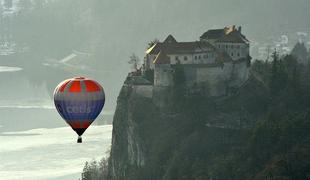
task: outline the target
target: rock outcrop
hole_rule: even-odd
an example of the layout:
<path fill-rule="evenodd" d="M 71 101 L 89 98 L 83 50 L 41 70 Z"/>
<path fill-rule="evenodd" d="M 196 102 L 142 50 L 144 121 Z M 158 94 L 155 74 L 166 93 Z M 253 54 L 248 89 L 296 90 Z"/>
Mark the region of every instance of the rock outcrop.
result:
<path fill-rule="evenodd" d="M 266 110 L 264 105 L 268 100 L 264 98 L 268 92 L 262 83 L 252 76 L 249 80 L 239 89 L 232 94 L 221 98 L 201 97 L 184 97 L 174 98 L 173 91 L 162 90 L 152 97 L 137 96 L 132 86 L 124 85 L 119 95 L 113 123 L 113 129 L 112 146 L 109 161 L 109 179 L 114 180 L 144 180 L 175 179 L 183 175 L 177 173 L 185 173 L 189 170 L 182 172 L 177 165 L 184 164 L 184 168 L 191 166 L 199 166 L 200 161 L 199 158 L 212 161 L 214 157 L 225 151 L 236 149 L 243 141 L 246 136 L 247 130 L 253 126 L 255 122 Z M 158 100 L 158 93 L 169 103 L 159 103 L 163 100 Z M 192 179 L 184 174 L 184 179 Z M 211 175 L 201 175 L 202 179 Z"/>

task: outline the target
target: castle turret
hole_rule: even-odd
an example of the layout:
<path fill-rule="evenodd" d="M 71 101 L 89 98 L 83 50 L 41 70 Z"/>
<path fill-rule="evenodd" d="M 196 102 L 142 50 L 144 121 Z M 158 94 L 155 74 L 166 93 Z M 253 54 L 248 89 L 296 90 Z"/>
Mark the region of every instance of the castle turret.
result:
<path fill-rule="evenodd" d="M 173 71 L 170 64 L 170 60 L 168 56 L 162 51 L 160 51 L 156 57 L 154 61 L 155 66 L 154 77 L 154 86 L 161 86 L 165 87 L 172 86 L 173 82 Z"/>

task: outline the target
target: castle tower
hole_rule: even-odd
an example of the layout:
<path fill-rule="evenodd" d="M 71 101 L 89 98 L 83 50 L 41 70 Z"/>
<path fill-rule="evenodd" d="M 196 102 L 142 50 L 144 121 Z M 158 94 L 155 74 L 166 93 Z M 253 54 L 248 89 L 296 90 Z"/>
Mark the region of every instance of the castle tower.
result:
<path fill-rule="evenodd" d="M 172 86 L 173 84 L 173 71 L 170 64 L 170 60 L 168 56 L 162 51 L 160 51 L 156 57 L 153 63 L 155 64 L 154 75 L 154 86 L 160 86 L 165 87 Z"/>

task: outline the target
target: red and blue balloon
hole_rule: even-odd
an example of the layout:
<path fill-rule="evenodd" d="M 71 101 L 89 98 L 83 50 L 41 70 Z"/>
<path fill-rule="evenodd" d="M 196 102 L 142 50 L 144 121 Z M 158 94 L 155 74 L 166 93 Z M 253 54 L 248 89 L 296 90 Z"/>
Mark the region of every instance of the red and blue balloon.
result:
<path fill-rule="evenodd" d="M 61 116 L 72 128 L 79 136 L 77 143 L 83 142 L 81 136 L 90 125 L 97 117 L 100 113 L 104 105 L 105 101 L 105 94 L 103 89 L 101 85 L 97 82 L 91 79 L 86 78 L 82 77 L 75 77 L 77 78 L 68 79 L 60 83 L 56 88 L 54 92 L 54 101 L 56 108 L 58 112 Z"/>

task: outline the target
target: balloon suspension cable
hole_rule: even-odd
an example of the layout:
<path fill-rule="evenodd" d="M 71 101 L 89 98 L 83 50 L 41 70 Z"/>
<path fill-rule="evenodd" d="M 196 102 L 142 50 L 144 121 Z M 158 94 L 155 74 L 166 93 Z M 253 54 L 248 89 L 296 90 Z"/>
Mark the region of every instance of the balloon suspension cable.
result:
<path fill-rule="evenodd" d="M 77 143 L 82 143 L 82 137 L 80 135 L 77 140 Z"/>

